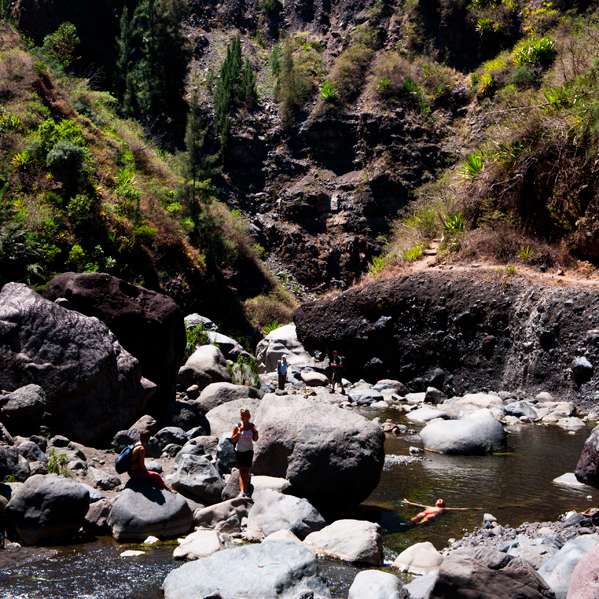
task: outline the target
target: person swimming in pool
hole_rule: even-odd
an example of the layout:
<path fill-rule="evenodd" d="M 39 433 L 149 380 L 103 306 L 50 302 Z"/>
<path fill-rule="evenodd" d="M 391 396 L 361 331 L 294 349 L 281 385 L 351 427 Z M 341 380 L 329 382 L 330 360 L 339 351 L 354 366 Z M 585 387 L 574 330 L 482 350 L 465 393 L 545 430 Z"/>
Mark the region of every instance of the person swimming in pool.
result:
<path fill-rule="evenodd" d="M 423 523 L 434 519 L 438 516 L 447 511 L 457 511 L 480 510 L 483 508 L 447 508 L 443 499 L 438 499 L 435 504 L 435 506 L 430 506 L 414 503 L 405 499 L 401 502 L 404 503 L 425 508 L 424 510 L 409 520 L 413 522 Z"/>

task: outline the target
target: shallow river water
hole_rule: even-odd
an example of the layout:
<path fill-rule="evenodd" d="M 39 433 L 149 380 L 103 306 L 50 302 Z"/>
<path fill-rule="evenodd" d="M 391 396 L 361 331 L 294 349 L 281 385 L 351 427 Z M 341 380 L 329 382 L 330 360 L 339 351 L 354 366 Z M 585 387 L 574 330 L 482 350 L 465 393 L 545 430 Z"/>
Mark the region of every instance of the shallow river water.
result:
<path fill-rule="evenodd" d="M 510 427 L 509 449 L 505 454 L 475 457 L 424 454 L 421 462 L 393 466 L 384 470 L 379 486 L 365 503 L 381 510 L 386 560 L 392 560 L 401 550 L 416 542 L 431 541 L 440 551 L 450 538 L 461 538 L 465 531 L 480 526 L 484 512 L 492 513 L 501 524 L 516 527 L 526 521 L 554 521 L 561 514 L 573 509 L 580 511 L 599 504 L 599 491 L 564 487 L 552 483 L 553 478 L 574 470 L 583 445 L 590 432 L 590 426 L 572 434 L 553 426 Z M 90 543 L 57 548 L 59 553 L 49 559 L 0 573 L 0 598 L 12 599 L 162 599 L 161 584 L 168 572 L 182 564 L 172 559 L 173 543 L 148 549 L 142 557 L 121 559 L 120 554 L 127 549 L 138 549 L 137 545 L 119 545 L 107 537 Z M 403 497 L 418 503 L 432 504 L 441 496 L 449 507 L 481 507 L 484 511 L 456 512 L 447 514 L 437 521 L 420 526 L 409 525 L 408 519 L 417 513 L 417 508 L 400 504 Z M 347 589 L 358 569 L 341 563 L 322 562 L 335 598 L 347 597 Z M 408 455 L 410 446 L 419 444 L 400 438 L 387 438 L 386 454 Z"/>

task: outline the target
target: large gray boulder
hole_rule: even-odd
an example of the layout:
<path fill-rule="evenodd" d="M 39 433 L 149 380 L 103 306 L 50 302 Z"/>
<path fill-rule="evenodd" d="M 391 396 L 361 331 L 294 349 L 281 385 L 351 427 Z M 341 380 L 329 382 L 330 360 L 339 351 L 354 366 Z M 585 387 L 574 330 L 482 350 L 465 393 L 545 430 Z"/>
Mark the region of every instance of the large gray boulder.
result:
<path fill-rule="evenodd" d="M 200 347 L 194 352 L 183 366 L 179 369 L 177 380 L 178 384 L 185 389 L 192 385 L 197 384 L 202 389 L 212 382 L 230 382 L 230 376 L 226 367 L 226 361 L 221 351 L 213 345 L 205 345 Z"/>
<path fill-rule="evenodd" d="M 483 597 L 487 599 L 553 599 L 553 593 L 545 582 L 538 574 L 531 565 L 524 560 L 517 558 L 510 561 L 504 568 L 494 569 L 477 560 L 473 555 L 463 554 L 456 554 L 445 558 L 437 574 L 436 580 L 428 596 L 429 599 L 471 599 L 475 597 Z"/>
<path fill-rule="evenodd" d="M 599 426 L 595 426 L 585 443 L 576 467 L 575 474 L 578 481 L 584 484 L 599 488 Z"/>
<path fill-rule="evenodd" d="M 153 485 L 150 481 L 135 478 L 128 481 L 124 490 L 115 500 L 108 519 L 108 525 L 111 529 L 113 537 L 118 541 L 129 540 L 143 540 L 150 535 L 161 537 L 173 537 L 187 533 L 191 529 L 193 515 L 185 499 L 180 496 Z"/>
<path fill-rule="evenodd" d="M 527 402 L 517 401 L 509 404 L 506 404 L 503 408 L 505 414 L 517 417 L 525 417 L 533 421 L 538 419 L 537 413 Z"/>
<path fill-rule="evenodd" d="M 365 570 L 358 573 L 353 582 L 349 590 L 348 599 L 409 599 L 409 592 L 401 581 L 395 576 L 389 573 L 376 570 Z"/>
<path fill-rule="evenodd" d="M 240 421 L 240 409 L 243 408 L 249 409 L 252 415 L 252 421 L 255 422 L 257 411 L 261 402 L 257 399 L 239 399 L 223 404 L 211 410 L 205 415 L 210 425 L 210 435 L 220 437 L 224 432 L 232 433 L 233 429 Z"/>
<path fill-rule="evenodd" d="M 207 458 L 197 455 L 186 454 L 179 461 L 177 469 L 172 478 L 171 484 L 174 489 L 185 493 L 197 498 L 204 503 L 211 504 L 217 503 L 220 501 L 224 483 L 218 473 L 214 466 Z"/>
<path fill-rule="evenodd" d="M 301 596 L 303 592 L 312 592 L 315 599 L 331 596 L 317 560 L 310 551 L 291 542 L 279 541 L 267 541 L 258 545 L 248 545 L 215 553 L 206 558 L 187 563 L 169 573 L 163 583 L 164 599 L 194 599 L 211 597 L 225 599 L 292 599 Z"/>
<path fill-rule="evenodd" d="M 236 498 L 197 510 L 194 514 L 194 525 L 199 528 L 212 529 L 217 527 L 219 523 L 224 522 L 235 516 L 239 521 L 243 518 L 248 516 L 249 511 L 251 508 L 251 500 L 247 498 L 238 497 Z"/>
<path fill-rule="evenodd" d="M 235 385 L 231 383 L 212 383 L 204 389 L 196 403 L 201 410 L 205 413 L 223 404 L 236 400 L 240 400 L 248 398 L 259 399 L 259 392 L 255 388 L 243 385 Z"/>
<path fill-rule="evenodd" d="M 320 530 L 326 526 L 326 522 L 318 512 L 306 499 L 302 499 L 289 495 L 284 495 L 272 490 L 264 490 L 255 496 L 255 502 L 248 516 L 248 530 L 255 534 L 269 535 L 280 530 L 289 530 L 302 540 L 310 533 Z"/>
<path fill-rule="evenodd" d="M 52 280 L 43 292 L 44 297 L 52 301 L 62 297 L 68 300 L 71 309 L 90 317 L 95 317 L 104 323 L 114 334 L 123 348 L 138 360 L 143 376 L 157 384 L 156 391 L 148 402 L 148 410 L 154 412 L 175 399 L 177 373 L 184 359 L 186 336 L 183 316 L 175 301 L 163 294 L 140 287 L 104 273 L 87 273 L 79 274 L 70 272 L 59 275 Z"/>
<path fill-rule="evenodd" d="M 90 444 L 129 426 L 141 413 L 156 385 L 143 378 L 138 361 L 120 345 L 113 333 L 101 321 L 61 307 L 43 298 L 23 284 L 7 283 L 0 294 L 0 389 L 13 391 L 29 384 L 38 384 L 45 390 L 48 411 L 52 414 L 57 430 L 74 440 Z"/>
<path fill-rule="evenodd" d="M 220 436 L 216 451 L 216 465 L 218 472 L 222 475 L 231 473 L 233 469 L 237 467 L 237 458 L 235 452 L 235 446 L 231 439 L 231 432 L 225 432 Z"/>
<path fill-rule="evenodd" d="M 206 410 L 201 409 L 195 402 L 174 401 L 161 410 L 157 415 L 157 422 L 158 428 L 173 427 L 178 427 L 187 431 L 193 428 L 201 426 L 206 430 L 207 424 L 204 414 Z"/>
<path fill-rule="evenodd" d="M 263 340 L 258 343 L 256 350 L 256 359 L 258 363 L 260 373 L 272 372 L 276 370 L 277 361 L 284 355 L 286 355 L 288 364 L 296 366 L 313 365 L 314 361 L 310 355 L 299 341 L 296 332 L 295 324 L 290 324 L 278 328 L 267 335 Z"/>
<path fill-rule="evenodd" d="M 548 560 L 543 565 L 538 571 L 538 573 L 555 593 L 556 599 L 566 599 L 571 580 L 575 569 L 580 560 L 595 549 L 599 537 L 595 534 L 581 536 L 569 541 L 556 553 Z"/>
<path fill-rule="evenodd" d="M 331 405 L 314 403 L 298 396 L 282 396 L 267 394 L 261 401 L 259 410 L 254 420 L 259 431 L 260 439 L 255 445 L 253 474 L 285 478 L 291 483 L 290 494 L 306 498 L 326 519 L 343 516 L 368 497 L 379 481 L 384 461 L 384 434 L 381 428 L 358 414 Z"/>
<path fill-rule="evenodd" d="M 304 541 L 304 545 L 319 555 L 350 562 L 365 563 L 377 566 L 383 563 L 383 551 L 381 529 L 380 525 L 371 522 L 358 520 L 337 520 L 332 524 L 308 535 Z"/>
<path fill-rule="evenodd" d="M 17 493 L 12 496 L 4 512 L 4 517 L 10 537 L 29 545 L 34 545 L 44 541 L 77 534 L 83 522 L 90 503 L 89 492 L 83 485 L 56 475 L 34 475 L 27 480 Z"/>
<path fill-rule="evenodd" d="M 449 420 L 432 422 L 423 429 L 420 434 L 425 450 L 441 453 L 466 455 L 491 453 L 505 449 L 507 445 L 506 434 L 501 424 L 492 417 L 488 416 L 459 420 Z"/>

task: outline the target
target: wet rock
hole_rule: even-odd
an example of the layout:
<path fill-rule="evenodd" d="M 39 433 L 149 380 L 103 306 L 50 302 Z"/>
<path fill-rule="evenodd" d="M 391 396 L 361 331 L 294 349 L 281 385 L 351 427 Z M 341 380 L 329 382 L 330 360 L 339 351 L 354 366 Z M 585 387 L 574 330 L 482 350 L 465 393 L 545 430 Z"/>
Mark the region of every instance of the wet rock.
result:
<path fill-rule="evenodd" d="M 166 295 L 140 287 L 104 273 L 64 273 L 54 278 L 43 292 L 44 297 L 53 301 L 60 296 L 70 301 L 71 309 L 91 317 L 95 317 L 108 326 L 124 349 L 137 359 L 141 368 L 142 375 L 156 384 L 156 391 L 147 404 L 149 411 L 156 411 L 175 399 L 177 373 L 184 356 L 186 337 L 183 316 L 177 304 Z"/>
<path fill-rule="evenodd" d="M 401 581 L 397 577 L 392 574 L 375 570 L 366 570 L 358 573 L 355 578 L 349 590 L 348 599 L 408 599 L 410 596 L 409 592 Z"/>
<path fill-rule="evenodd" d="M 310 551 L 291 542 L 277 541 L 269 541 L 258 545 L 248 545 L 218 552 L 206 558 L 185 564 L 169 573 L 163 584 L 165 599 L 192 599 L 199 597 L 219 596 L 234 599 L 292 599 L 299 596 L 304 592 L 309 592 L 313 599 L 319 599 L 331 596 L 317 560 Z"/>
<path fill-rule="evenodd" d="M 149 481 L 141 479 L 130 479 L 127 483 L 124 490 L 116 499 L 109 515 L 108 524 L 111 529 L 113 537 L 119 542 L 126 540 L 143 540 L 150 535 L 161 537 L 172 537 L 187 533 L 192 527 L 192 513 L 185 499 L 180 496 L 155 486 Z"/>
<path fill-rule="evenodd" d="M 40 384 L 46 395 L 46 403 L 58 430 L 74 440 L 92 443 L 129 425 L 142 411 L 156 385 L 143 378 L 138 361 L 120 345 L 115 336 L 105 325 L 95 318 L 90 318 L 72 310 L 66 310 L 43 298 L 23 284 L 9 283 L 0 291 L 0 320 L 12 329 L 0 339 L 0 389 L 14 390 L 31 383 Z"/>
<path fill-rule="evenodd" d="M 280 530 L 291 530 L 299 539 L 303 539 L 311 533 L 320 530 L 326 526 L 326 522 L 313 506 L 307 500 L 282 494 L 272 490 L 265 490 L 254 495 L 255 502 L 248 515 L 248 532 L 267 536 Z"/>
<path fill-rule="evenodd" d="M 354 520 L 338 520 L 319 531 L 309 534 L 304 541 L 304 545 L 319 555 L 350 562 L 367 563 L 377 566 L 381 564 L 383 558 L 381 528 L 378 524 L 370 522 Z"/>
<path fill-rule="evenodd" d="M 77 534 L 90 505 L 89 492 L 83 486 L 75 482 L 56 475 L 36 475 L 29 478 L 24 484 L 11 498 L 4 512 L 4 518 L 11 537 L 29 545 L 33 545 L 50 540 Z"/>
<path fill-rule="evenodd" d="M 378 484 L 384 461 L 384 434 L 381 428 L 361 416 L 334 406 L 314 403 L 297 396 L 285 396 L 267 395 L 262 399 L 255 421 L 260 433 L 260 441 L 255 447 L 253 472 L 257 474 L 285 478 L 290 482 L 292 494 L 305 498 L 326 518 L 330 515 L 342 515 L 365 499 Z"/>
<path fill-rule="evenodd" d="M 492 417 L 482 417 L 456 421 L 450 420 L 433 422 L 427 425 L 420 433 L 422 441 L 426 450 L 442 453 L 466 455 L 490 453 L 503 450 L 507 445 L 506 434 L 501 424 Z"/>

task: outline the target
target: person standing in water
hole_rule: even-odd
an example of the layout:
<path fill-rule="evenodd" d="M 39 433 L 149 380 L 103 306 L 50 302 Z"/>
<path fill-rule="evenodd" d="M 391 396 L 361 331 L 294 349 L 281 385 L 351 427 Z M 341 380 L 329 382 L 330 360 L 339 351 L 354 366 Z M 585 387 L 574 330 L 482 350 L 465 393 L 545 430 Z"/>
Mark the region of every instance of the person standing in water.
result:
<path fill-rule="evenodd" d="M 483 508 L 447 508 L 443 499 L 437 499 L 435 506 L 430 506 L 414 503 L 405 499 L 401 502 L 404 503 L 425 508 L 425 510 L 419 513 L 409 521 L 416 522 L 420 519 L 420 524 L 432 520 L 446 511 L 456 511 L 479 510 Z"/>
<path fill-rule="evenodd" d="M 253 448 L 253 442 L 257 442 L 259 437 L 257 428 L 250 420 L 251 414 L 249 409 L 240 409 L 241 422 L 234 427 L 231 437 L 231 441 L 235 444 L 235 453 L 237 458 L 239 470 L 239 478 L 240 492 L 239 497 L 249 498 L 248 492 L 250 472 L 254 455 Z"/>

